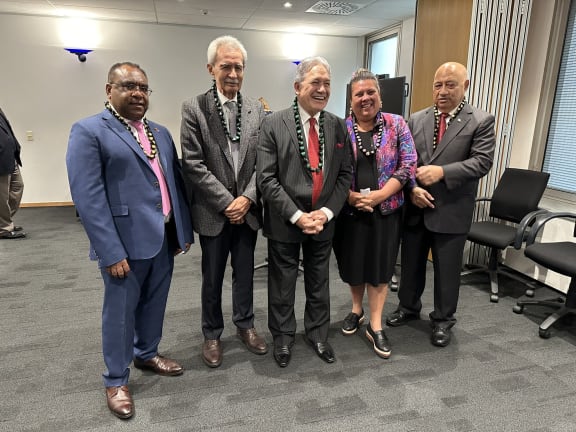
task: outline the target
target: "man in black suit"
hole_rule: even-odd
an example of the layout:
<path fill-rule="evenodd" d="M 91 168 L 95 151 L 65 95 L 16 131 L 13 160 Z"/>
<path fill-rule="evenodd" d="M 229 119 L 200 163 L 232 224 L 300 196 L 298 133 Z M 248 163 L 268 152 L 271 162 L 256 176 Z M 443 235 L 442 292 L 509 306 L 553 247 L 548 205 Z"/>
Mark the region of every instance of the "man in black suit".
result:
<path fill-rule="evenodd" d="M 22 227 L 14 225 L 12 218 L 19 208 L 23 193 L 23 182 L 19 167 L 22 166 L 20 155 L 21 148 L 3 111 L 0 108 L 0 239 L 12 239 L 23 238 L 27 235 L 22 231 Z"/>
<path fill-rule="evenodd" d="M 450 343 L 452 326 L 456 323 L 455 315 L 459 295 L 460 273 L 465 243 L 472 220 L 479 179 L 488 173 L 492 165 L 495 145 L 494 116 L 465 102 L 465 93 L 470 85 L 466 68 L 459 63 L 449 62 L 439 67 L 434 77 L 433 88 L 434 106 L 411 115 L 408 125 L 412 133 L 418 154 L 416 182 L 409 187 L 410 200 L 407 204 L 401 255 L 401 280 L 398 294 L 400 302 L 398 309 L 386 318 L 388 326 L 399 326 L 411 320 L 418 319 L 422 304 L 420 299 L 425 287 L 428 253 L 431 249 L 434 271 L 434 309 L 430 314 L 432 330 L 431 341 L 436 346 L 445 347 Z"/>
<path fill-rule="evenodd" d="M 268 239 L 268 290 L 269 328 L 274 339 L 274 357 L 280 368 L 288 365 L 295 336 L 296 322 L 294 311 L 296 280 L 299 266 L 300 248 L 303 253 L 304 278 L 306 298 L 304 321 L 306 341 L 313 347 L 318 356 L 328 363 L 335 362 L 334 352 L 327 341 L 330 316 L 329 281 L 329 261 L 334 230 L 334 219 L 345 202 L 352 178 L 349 137 L 344 122 L 333 114 L 323 111 L 330 95 L 330 66 L 322 56 L 304 59 L 298 66 L 294 82 L 296 97 L 292 107 L 267 116 L 262 123 L 258 148 L 257 167 L 257 181 L 264 203 L 264 234 Z"/>
<path fill-rule="evenodd" d="M 253 289 L 254 253 L 257 240 L 257 233 L 261 226 L 261 206 L 256 187 L 255 165 L 259 126 L 264 113 L 260 102 L 241 93 L 247 54 L 240 41 L 230 36 L 220 36 L 210 43 L 207 52 L 208 61 L 207 68 L 214 81 L 211 89 L 184 102 L 182 108 L 181 138 L 183 174 L 191 205 L 194 230 L 199 233 L 202 252 L 202 331 L 205 339 L 202 348 L 202 358 L 207 367 L 220 367 L 223 357 L 223 351 L 220 339 L 224 326 L 222 307 L 222 286 L 228 257 L 231 256 L 232 276 L 233 321 L 236 327 L 236 334 L 251 352 L 259 355 L 266 354 L 268 350 L 266 342 L 257 332 L 254 325 Z"/>

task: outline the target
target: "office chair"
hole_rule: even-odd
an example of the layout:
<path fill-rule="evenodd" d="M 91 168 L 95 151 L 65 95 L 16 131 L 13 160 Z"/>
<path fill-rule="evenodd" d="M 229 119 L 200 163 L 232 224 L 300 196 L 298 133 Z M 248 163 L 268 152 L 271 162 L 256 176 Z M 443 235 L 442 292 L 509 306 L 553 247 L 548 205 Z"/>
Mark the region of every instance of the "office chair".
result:
<path fill-rule="evenodd" d="M 467 237 L 469 241 L 489 248 L 489 254 L 488 265 L 464 271 L 461 276 L 479 272 L 488 272 L 490 277 L 491 294 L 490 302 L 499 302 L 498 272 L 506 275 L 511 278 L 526 283 L 524 279 L 500 265 L 501 252 L 510 246 L 515 246 L 518 250 L 521 246 L 522 242 L 516 247 L 516 239 L 528 231 L 528 225 L 534 221 L 534 215 L 546 211 L 538 208 L 539 202 L 546 188 L 549 177 L 549 173 L 513 168 L 506 168 L 497 185 L 491 198 L 485 197 L 477 198 L 476 202 L 490 202 L 489 220 L 485 220 L 473 222 Z M 533 288 L 526 293 L 533 296 Z M 510 221 L 513 225 L 502 223 Z"/>
<path fill-rule="evenodd" d="M 576 243 L 570 241 L 554 242 L 537 242 L 536 237 L 546 224 L 557 218 L 566 218 L 576 220 L 576 214 L 568 212 L 552 212 L 537 218 L 526 240 L 524 255 L 543 267 L 571 278 L 568 290 L 565 299 L 561 296 L 552 299 L 536 300 L 522 300 L 517 302 L 513 309 L 515 313 L 522 314 L 525 306 L 530 305 L 550 306 L 559 309 L 543 321 L 539 328 L 539 336 L 546 339 L 551 336 L 550 327 L 561 318 L 568 314 L 576 314 Z M 576 237 L 576 221 L 573 235 Z"/>

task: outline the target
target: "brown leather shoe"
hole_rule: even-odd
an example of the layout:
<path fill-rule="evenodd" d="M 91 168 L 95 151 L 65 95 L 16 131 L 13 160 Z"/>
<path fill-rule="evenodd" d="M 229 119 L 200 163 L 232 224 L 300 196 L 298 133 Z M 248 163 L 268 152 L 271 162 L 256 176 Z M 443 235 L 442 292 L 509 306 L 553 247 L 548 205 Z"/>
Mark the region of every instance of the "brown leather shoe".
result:
<path fill-rule="evenodd" d="M 202 349 L 202 358 L 204 362 L 208 367 L 215 368 L 220 366 L 222 362 L 223 352 L 220 340 L 218 339 L 210 340 L 212 339 L 206 339 L 203 344 Z"/>
<path fill-rule="evenodd" d="M 111 412 L 116 416 L 122 419 L 127 419 L 133 416 L 134 410 L 134 406 L 133 401 L 127 386 L 123 385 L 124 386 L 110 387 L 106 387 L 107 405 Z"/>
<path fill-rule="evenodd" d="M 263 337 L 258 335 L 255 328 L 245 329 L 237 328 L 237 335 L 244 343 L 247 347 L 250 352 L 261 355 L 268 353 L 268 347 Z"/>
<path fill-rule="evenodd" d="M 139 369 L 146 370 L 150 370 L 154 372 L 159 375 L 166 376 L 177 376 L 183 374 L 183 367 L 175 361 L 171 359 L 164 357 L 160 355 L 157 355 L 152 358 L 146 361 L 140 359 L 135 357 L 134 360 L 134 366 Z"/>

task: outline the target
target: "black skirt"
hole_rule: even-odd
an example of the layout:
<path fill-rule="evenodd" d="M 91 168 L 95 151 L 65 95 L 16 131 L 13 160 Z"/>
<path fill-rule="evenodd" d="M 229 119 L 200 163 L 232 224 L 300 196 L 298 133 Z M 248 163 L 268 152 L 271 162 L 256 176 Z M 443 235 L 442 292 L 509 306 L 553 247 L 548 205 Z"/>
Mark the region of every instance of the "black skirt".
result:
<path fill-rule="evenodd" d="M 401 223 L 401 210 L 387 215 L 382 215 L 377 206 L 372 213 L 355 211 L 352 215 L 345 211 L 338 216 L 336 223 L 336 229 L 333 246 L 341 279 L 351 285 L 359 285 L 367 283 L 375 286 L 389 282 L 392 277 L 397 258 L 400 243 Z"/>

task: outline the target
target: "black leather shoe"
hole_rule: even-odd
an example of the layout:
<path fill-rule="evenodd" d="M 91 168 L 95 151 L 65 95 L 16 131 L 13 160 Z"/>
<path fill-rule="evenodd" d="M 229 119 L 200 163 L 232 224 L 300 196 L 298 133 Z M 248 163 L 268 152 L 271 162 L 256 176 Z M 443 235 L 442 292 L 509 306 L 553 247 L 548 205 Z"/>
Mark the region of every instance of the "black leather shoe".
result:
<path fill-rule="evenodd" d="M 432 330 L 431 341 L 433 345 L 441 347 L 445 347 L 450 344 L 451 336 L 451 329 L 443 326 L 435 325 Z"/>
<path fill-rule="evenodd" d="M 419 314 L 409 313 L 399 309 L 389 315 L 386 320 L 386 324 L 389 326 L 395 327 L 403 325 L 410 321 L 421 319 L 420 318 Z"/>
<path fill-rule="evenodd" d="M 21 226 L 14 226 L 13 232 L 14 231 L 16 232 L 23 231 L 23 227 Z"/>
<path fill-rule="evenodd" d="M 344 318 L 341 331 L 345 335 L 350 335 L 354 334 L 358 330 L 359 326 L 364 323 L 365 319 L 364 311 L 362 310 L 360 315 L 353 312 L 350 313 Z"/>
<path fill-rule="evenodd" d="M 291 345 L 274 345 L 274 351 L 273 349 L 274 358 L 278 365 L 282 368 L 286 367 L 289 363 L 291 359 Z"/>
<path fill-rule="evenodd" d="M 374 331 L 369 323 L 366 330 L 366 337 L 372 342 L 374 350 L 378 356 L 386 359 L 390 357 L 391 353 L 391 345 L 383 330 Z"/>
<path fill-rule="evenodd" d="M 311 345 L 318 356 L 324 361 L 328 363 L 333 363 L 335 360 L 335 356 L 332 348 L 328 342 L 314 342 L 306 337 L 305 338 L 306 342 Z"/>
<path fill-rule="evenodd" d="M 10 231 L 6 232 L 0 233 L 0 239 L 12 239 L 25 238 L 27 234 L 21 231 Z"/>

